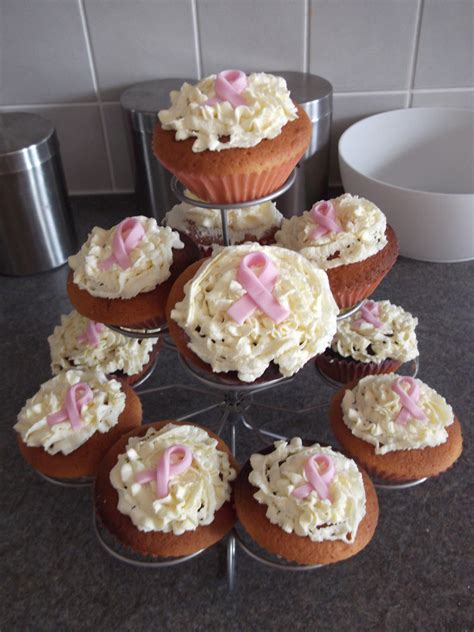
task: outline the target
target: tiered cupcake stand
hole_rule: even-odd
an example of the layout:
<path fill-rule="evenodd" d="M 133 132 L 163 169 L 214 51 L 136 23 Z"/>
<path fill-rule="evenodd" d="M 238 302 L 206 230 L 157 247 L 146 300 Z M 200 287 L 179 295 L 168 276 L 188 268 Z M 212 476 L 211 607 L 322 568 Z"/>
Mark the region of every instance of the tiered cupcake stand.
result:
<path fill-rule="evenodd" d="M 237 430 L 253 431 L 264 444 L 268 444 L 270 440 L 288 438 L 269 430 L 257 427 L 250 422 L 247 415 L 249 408 L 264 409 L 283 414 L 301 415 L 326 407 L 327 403 L 314 405 L 304 408 L 292 409 L 255 402 L 252 396 L 290 381 L 294 379 L 275 376 L 263 382 L 250 384 L 230 382 L 224 374 L 213 374 L 199 370 L 185 358 L 178 354 L 178 359 L 187 373 L 205 388 L 201 388 L 187 384 L 172 384 L 144 389 L 137 391 L 139 395 L 159 394 L 171 390 L 185 391 L 208 396 L 212 395 L 218 398 L 217 402 L 177 418 L 178 422 L 189 419 L 204 413 L 220 408 L 222 412 L 216 433 L 219 437 L 228 425 L 230 433 L 230 446 L 233 454 L 236 454 Z M 245 535 L 240 527 L 236 526 L 227 538 L 227 578 L 229 590 L 233 590 L 235 583 L 235 567 L 237 546 L 253 559 L 271 568 L 297 572 L 313 570 L 322 565 L 303 565 L 287 562 L 262 550 Z M 155 568 L 164 568 L 184 563 L 201 554 L 203 550 L 178 558 L 146 558 L 132 552 L 119 544 L 100 523 L 94 511 L 93 516 L 94 529 L 100 543 L 113 557 L 136 567 Z M 205 203 L 187 197 L 183 186 L 173 177 L 171 187 L 177 198 L 194 206 L 205 208 L 220 208 L 224 245 L 230 245 L 227 212 L 232 209 L 252 206 L 276 199 L 288 190 L 297 178 L 295 169 L 284 185 L 270 195 L 243 203 L 222 205 Z M 177 353 L 175 345 L 166 336 L 167 331 L 166 327 L 148 330 L 141 330 L 119 327 L 110 327 L 127 336 L 142 338 L 164 336 L 164 348 Z M 402 484 L 375 483 L 376 487 L 391 489 L 401 489 L 421 484 L 425 479 Z M 338 316 L 338 320 L 346 318 L 359 309 L 363 301 Z M 413 377 L 418 371 L 418 360 L 415 360 L 411 370 Z M 328 383 L 339 388 L 341 385 L 320 374 Z"/>

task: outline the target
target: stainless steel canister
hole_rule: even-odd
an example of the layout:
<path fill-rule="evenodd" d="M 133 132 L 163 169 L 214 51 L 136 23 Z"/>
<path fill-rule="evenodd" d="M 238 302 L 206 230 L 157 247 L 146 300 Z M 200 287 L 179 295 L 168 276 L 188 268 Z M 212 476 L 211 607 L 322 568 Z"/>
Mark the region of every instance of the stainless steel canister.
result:
<path fill-rule="evenodd" d="M 0 113 L 0 274 L 23 275 L 45 271 L 62 265 L 76 249 L 76 238 L 66 190 L 55 129 L 51 122 L 40 116 L 27 113 Z"/>
<path fill-rule="evenodd" d="M 291 93 L 292 98 L 304 108 L 309 117 L 312 124 L 312 133 L 310 145 L 298 169 L 295 184 L 282 196 L 276 202 L 279 209 L 287 218 L 310 208 L 314 202 L 324 198 L 327 194 L 328 180 L 330 136 L 332 117 L 332 85 L 325 79 L 314 74 L 292 71 L 272 71 L 272 74 L 284 77 Z"/>
<path fill-rule="evenodd" d="M 123 109 L 127 115 L 132 133 L 134 155 L 135 159 L 135 188 L 137 212 L 154 217 L 160 222 L 168 210 L 175 204 L 179 202 L 172 193 L 170 186 L 171 175 L 154 156 L 152 149 L 152 142 L 153 130 L 158 120 L 157 112 L 170 106 L 170 91 L 177 89 L 186 81 L 194 84 L 196 79 L 168 78 L 135 84 L 122 93 L 120 101 Z"/>

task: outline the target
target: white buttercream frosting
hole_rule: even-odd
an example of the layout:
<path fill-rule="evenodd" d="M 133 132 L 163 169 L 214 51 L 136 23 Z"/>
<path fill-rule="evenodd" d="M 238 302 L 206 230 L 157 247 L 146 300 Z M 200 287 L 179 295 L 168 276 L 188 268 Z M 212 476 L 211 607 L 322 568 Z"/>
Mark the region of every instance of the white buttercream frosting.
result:
<path fill-rule="evenodd" d="M 138 339 L 127 337 L 104 326 L 102 330 L 97 333 L 98 341 L 97 346 L 93 346 L 87 341 L 79 341 L 88 326 L 90 320 L 74 311 L 61 316 L 61 324 L 55 327 L 53 334 L 48 337 L 51 355 L 51 369 L 54 374 L 73 368 L 94 369 L 109 374 L 119 371 L 129 376 L 139 373 L 148 362 L 154 346 L 159 338 Z"/>
<path fill-rule="evenodd" d="M 377 317 L 383 325 L 378 328 L 361 318 L 361 311 L 359 310 L 353 315 L 338 322 L 336 332 L 331 345 L 332 350 L 344 357 L 352 358 L 360 362 L 378 364 L 389 358 L 404 363 L 419 356 L 415 329 L 419 321 L 402 308 L 391 303 L 387 300 L 377 301 L 379 312 Z"/>
<path fill-rule="evenodd" d="M 119 455 L 117 462 L 110 472 L 110 481 L 119 494 L 118 511 L 129 516 L 135 526 L 141 531 L 157 531 L 179 535 L 203 525 L 208 525 L 213 522 L 215 514 L 231 496 L 230 482 L 236 477 L 236 470 L 231 467 L 228 454 L 218 449 L 216 440 L 208 435 L 204 429 L 191 425 L 178 425 L 170 423 L 160 430 L 150 428 L 144 437 L 131 437 L 127 444 L 125 453 Z M 155 467 L 160 457 L 166 449 L 176 444 L 185 445 L 192 450 L 193 459 L 190 467 L 185 471 L 170 478 L 168 496 L 161 498 L 156 497 L 156 485 L 154 481 L 142 484 L 136 482 L 137 475 L 141 472 Z"/>
<path fill-rule="evenodd" d="M 118 381 L 108 379 L 103 372 L 69 370 L 60 374 L 41 385 L 40 390 L 32 398 L 28 399 L 18 416 L 18 420 L 14 428 L 21 436 L 24 443 L 29 447 L 43 447 L 51 456 L 60 452 L 65 455 L 69 454 L 85 443 L 96 432 L 105 433 L 118 423 L 118 419 L 125 406 L 126 397 Z M 82 428 L 74 429 L 68 420 L 49 427 L 46 417 L 63 409 L 66 394 L 69 388 L 80 382 L 86 382 L 92 390 L 93 399 L 83 407 L 81 412 Z"/>
<path fill-rule="evenodd" d="M 68 262 L 73 272 L 74 283 L 95 297 L 129 299 L 139 294 L 153 290 L 156 286 L 169 278 L 171 266 L 173 262 L 173 249 L 185 248 L 178 234 L 167 227 L 158 226 L 156 219 L 143 216 L 137 216 L 145 231 L 144 235 L 130 254 L 131 266 L 123 270 L 116 262 L 107 270 L 101 270 L 99 265 L 112 255 L 112 242 L 116 226 L 108 230 L 98 227 L 94 227 L 78 253 L 68 258 Z"/>
<path fill-rule="evenodd" d="M 351 390 L 346 390 L 342 403 L 343 421 L 355 436 L 373 445 L 376 453 L 382 455 L 392 451 L 434 447 L 445 442 L 448 437 L 446 428 L 453 423 L 454 417 L 452 408 L 441 395 L 421 381 L 417 379 L 420 389 L 420 396 L 416 404 L 422 410 L 428 419 L 422 421 L 409 416 L 406 426 L 395 421 L 402 408 L 400 397 L 392 390 L 393 381 L 399 376 L 393 374 L 369 376 L 364 378 Z"/>
<path fill-rule="evenodd" d="M 328 232 L 315 240 L 311 238 L 311 234 L 318 225 L 312 220 L 311 211 L 306 211 L 301 215 L 292 217 L 284 220 L 281 229 L 276 234 L 275 239 L 278 244 L 287 248 L 299 252 L 318 267 L 322 269 L 328 269 L 362 261 L 374 255 L 386 246 L 387 240 L 385 235 L 386 227 L 386 217 L 375 204 L 363 198 L 346 193 L 332 200 L 336 213 L 336 218 L 342 229 L 342 233 Z"/>
<path fill-rule="evenodd" d="M 227 212 L 228 230 L 228 235 L 231 243 L 235 244 L 252 239 L 259 240 L 272 230 L 278 228 L 281 224 L 283 217 L 272 201 L 261 204 L 240 209 L 231 209 Z M 166 225 L 174 229 L 198 238 L 207 244 L 223 244 L 221 211 L 217 209 L 208 209 L 192 206 L 186 203 L 181 203 L 173 207 L 166 215 Z"/>
<path fill-rule="evenodd" d="M 329 447 L 323 447 L 316 443 L 310 446 L 303 446 L 301 438 L 295 437 L 290 442 L 278 441 L 274 443 L 275 450 L 266 455 L 254 454 L 251 458 L 252 471 L 249 476 L 249 482 L 259 490 L 253 496 L 259 503 L 267 506 L 266 515 L 270 522 L 279 526 L 286 532 L 309 538 L 316 543 L 328 540 L 342 540 L 348 543 L 354 542 L 359 525 L 366 512 L 366 499 L 363 478 L 354 461 L 333 450 Z M 335 475 L 329 485 L 329 499 L 322 500 L 314 490 L 305 498 L 298 499 L 291 493 L 297 488 L 307 483 L 304 467 L 305 463 L 311 455 L 329 455 L 334 463 Z"/>
<path fill-rule="evenodd" d="M 214 96 L 216 75 L 208 76 L 194 86 L 185 82 L 179 91 L 170 92 L 171 105 L 169 109 L 160 111 L 158 116 L 164 130 L 176 130 L 175 139 L 179 141 L 192 137 L 196 138 L 192 146 L 193 152 L 200 152 L 205 150 L 218 151 L 236 147 L 245 148 L 256 146 L 262 139 L 272 139 L 279 135 L 285 124 L 298 118 L 296 107 L 290 97 L 286 82 L 283 78 L 264 73 L 254 73 L 247 77 L 248 84 L 241 94 L 247 104 L 234 107 L 227 101 L 219 102 L 213 105 L 204 105 L 205 101 Z"/>
<path fill-rule="evenodd" d="M 286 249 L 252 243 L 239 246 L 223 248 L 203 264 L 194 277 L 185 285 L 185 298 L 174 306 L 171 316 L 186 333 L 190 340 L 188 347 L 205 362 L 211 365 L 214 372 L 237 371 L 239 379 L 250 383 L 261 376 L 272 361 L 278 365 L 280 373 L 285 377 L 293 375 L 312 357 L 323 351 L 328 347 L 336 329 L 337 306 L 330 291 L 326 273 L 315 268 L 302 256 Z M 258 309 L 240 325 L 228 315 L 227 310 L 247 292 L 235 278 L 242 258 L 250 252 L 264 252 L 276 267 L 279 275 L 271 293 L 281 305 L 290 311 L 289 316 L 277 325 L 265 313 Z"/>

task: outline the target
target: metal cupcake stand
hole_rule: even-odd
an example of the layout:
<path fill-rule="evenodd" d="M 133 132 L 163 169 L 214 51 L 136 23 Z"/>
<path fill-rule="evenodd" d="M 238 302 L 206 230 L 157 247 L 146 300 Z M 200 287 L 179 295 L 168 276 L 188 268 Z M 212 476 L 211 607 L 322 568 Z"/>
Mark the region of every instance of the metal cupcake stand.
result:
<path fill-rule="evenodd" d="M 326 407 L 326 403 L 298 409 L 292 409 L 255 402 L 252 395 L 277 387 L 283 382 L 288 383 L 294 378 L 272 377 L 263 382 L 250 384 L 230 382 L 224 374 L 212 373 L 201 371 L 184 357 L 178 354 L 179 361 L 188 374 L 206 388 L 200 388 L 187 384 L 170 384 L 136 391 L 140 395 L 156 394 L 175 389 L 206 395 L 214 395 L 220 398 L 217 402 L 177 418 L 180 422 L 219 408 L 222 410 L 216 434 L 220 436 L 227 425 L 230 431 L 230 446 L 232 453 L 236 454 L 237 429 L 251 431 L 266 445 L 271 440 L 288 438 L 282 435 L 263 428 L 259 428 L 250 422 L 246 415 L 249 408 L 264 409 L 281 413 L 300 415 Z M 313 570 L 323 565 L 302 565 L 288 562 L 263 550 L 246 535 L 241 527 L 236 526 L 227 538 L 227 578 L 229 590 L 233 590 L 235 585 L 235 570 L 237 546 L 251 558 L 271 568 L 296 572 Z M 188 561 L 202 553 L 204 549 L 189 555 L 177 558 L 167 558 L 145 557 L 124 547 L 103 527 L 93 511 L 93 524 L 98 540 L 105 550 L 116 559 L 137 567 L 154 568 L 163 568 L 177 565 Z M 188 197 L 182 184 L 174 177 L 171 182 L 171 188 L 178 199 L 193 206 L 211 209 L 219 208 L 221 214 L 223 241 L 224 245 L 232 245 L 229 235 L 228 212 L 232 209 L 253 206 L 275 199 L 284 194 L 293 184 L 296 178 L 296 168 L 284 184 L 270 195 L 246 202 L 225 205 L 204 203 Z M 136 329 L 111 326 L 110 328 L 126 336 L 138 338 L 149 338 L 166 335 L 167 327 L 152 329 Z M 376 487 L 386 489 L 403 489 L 420 484 L 427 479 L 421 479 L 400 484 L 391 484 L 384 482 L 375 482 Z M 341 313 L 336 319 L 341 320 L 348 317 L 358 310 L 363 301 Z M 178 353 L 171 339 L 164 338 L 164 348 Z M 333 386 L 340 389 L 341 385 L 320 373 L 321 377 Z M 411 373 L 414 377 L 418 371 L 418 358 L 413 364 Z M 153 372 L 153 366 L 147 376 Z"/>

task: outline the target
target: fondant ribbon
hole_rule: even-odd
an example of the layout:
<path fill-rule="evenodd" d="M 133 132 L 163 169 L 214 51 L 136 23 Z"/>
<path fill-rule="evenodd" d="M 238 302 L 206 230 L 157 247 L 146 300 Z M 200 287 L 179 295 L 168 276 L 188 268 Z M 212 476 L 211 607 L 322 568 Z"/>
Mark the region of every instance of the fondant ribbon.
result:
<path fill-rule="evenodd" d="M 316 240 L 329 232 L 338 233 L 342 232 L 343 229 L 337 220 L 335 206 L 331 203 L 333 202 L 324 201 L 314 204 L 310 212 L 310 217 L 314 223 L 318 224 L 318 227 L 313 230 L 310 235 L 310 240 Z"/>
<path fill-rule="evenodd" d="M 156 494 L 159 499 L 167 496 L 169 492 L 169 483 L 171 478 L 186 471 L 191 466 L 193 455 L 191 449 L 185 445 L 177 444 L 166 449 L 158 460 L 156 467 L 139 473 L 136 477 L 136 481 L 141 484 L 156 480 Z M 183 457 L 179 461 L 171 462 L 171 460 L 174 455 Z"/>
<path fill-rule="evenodd" d="M 426 421 L 427 417 L 421 408 L 417 404 L 420 394 L 420 388 L 418 383 L 414 378 L 406 376 L 395 378 L 391 386 L 393 391 L 399 396 L 401 403 L 401 409 L 395 421 L 401 425 L 405 425 L 410 417 L 423 421 Z M 409 388 L 405 390 L 402 385 L 407 384 Z"/>
<path fill-rule="evenodd" d="M 66 393 L 63 408 L 55 413 L 48 415 L 46 422 L 50 427 L 64 421 L 69 421 L 74 431 L 81 428 L 83 424 L 81 416 L 83 407 L 93 399 L 93 393 L 90 387 L 87 383 L 80 382 L 70 387 Z"/>
<path fill-rule="evenodd" d="M 383 324 L 378 317 L 379 315 L 379 306 L 376 302 L 371 300 L 367 300 L 362 306 L 360 310 L 360 318 L 354 321 L 353 324 L 354 327 L 359 328 L 362 324 L 367 323 L 372 324 L 375 328 L 379 328 L 383 326 Z"/>
<path fill-rule="evenodd" d="M 140 221 L 136 218 L 130 217 L 122 221 L 117 227 L 114 233 L 112 241 L 112 255 L 98 265 L 102 271 L 107 271 L 113 264 L 117 263 L 123 270 L 131 267 L 130 254 L 144 236 L 145 231 Z"/>
<path fill-rule="evenodd" d="M 291 312 L 281 305 L 272 295 L 272 291 L 279 274 L 277 269 L 267 255 L 262 252 L 252 252 L 242 258 L 237 273 L 237 279 L 246 291 L 246 294 L 233 304 L 227 311 L 230 317 L 240 325 L 258 308 L 277 324 L 286 319 Z M 252 266 L 260 266 L 263 265 L 263 269 L 258 277 L 251 269 Z"/>
<path fill-rule="evenodd" d="M 99 340 L 99 335 L 105 328 L 104 324 L 90 320 L 89 321 L 85 330 L 82 334 L 77 337 L 77 342 L 81 344 L 87 344 L 92 347 L 97 347 Z"/>
<path fill-rule="evenodd" d="M 208 99 L 203 105 L 213 105 L 219 102 L 227 101 L 234 107 L 241 105 L 246 105 L 246 100 L 240 95 L 247 86 L 247 78 L 244 72 L 237 70 L 226 70 L 218 73 L 215 82 L 215 96 Z"/>
<path fill-rule="evenodd" d="M 304 467 L 304 471 L 308 482 L 293 490 L 292 494 L 299 499 L 307 497 L 312 491 L 316 491 L 320 499 L 324 500 L 329 498 L 329 484 L 333 479 L 335 475 L 335 469 L 333 460 L 329 455 L 316 454 L 309 457 L 306 461 Z M 318 464 L 324 467 L 323 472 L 318 468 Z"/>

